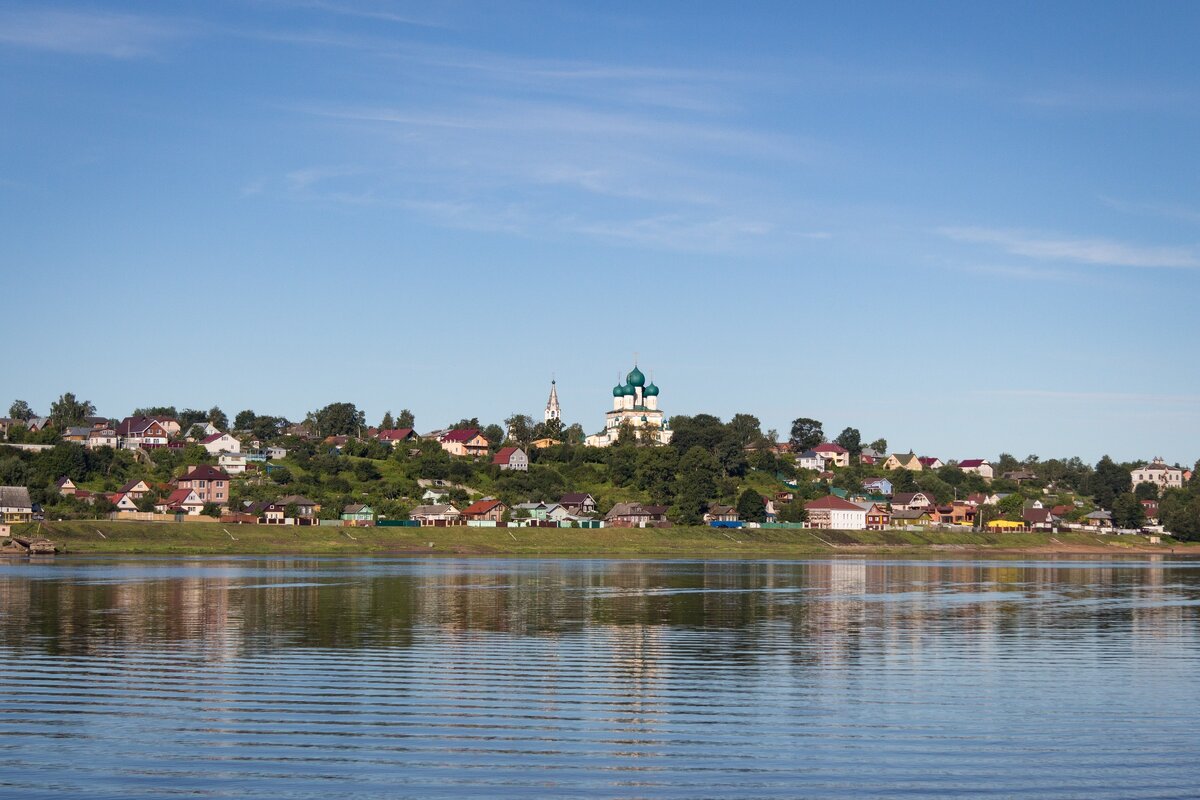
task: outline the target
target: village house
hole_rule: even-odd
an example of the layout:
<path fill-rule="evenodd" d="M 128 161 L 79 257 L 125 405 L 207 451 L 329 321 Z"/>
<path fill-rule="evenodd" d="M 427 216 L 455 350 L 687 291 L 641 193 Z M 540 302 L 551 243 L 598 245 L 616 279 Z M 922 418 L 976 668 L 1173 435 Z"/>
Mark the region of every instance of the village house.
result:
<path fill-rule="evenodd" d="M 288 453 L 287 449 L 277 446 L 269 446 L 265 448 L 265 454 L 268 459 L 277 460 L 286 458 Z"/>
<path fill-rule="evenodd" d="M 502 470 L 527 471 L 529 467 L 529 460 L 528 456 L 520 447 L 502 447 L 492 458 L 492 464 L 497 465 Z"/>
<path fill-rule="evenodd" d="M 735 522 L 739 521 L 739 515 L 734 507 L 724 505 L 716 503 L 711 503 L 703 516 L 703 521 L 707 523 L 718 522 Z"/>
<path fill-rule="evenodd" d="M 1025 481 L 1036 480 L 1038 476 L 1034 472 L 1024 469 L 1006 472 L 1002 474 L 1003 479 L 1013 481 L 1019 485 Z"/>
<path fill-rule="evenodd" d="M 513 507 L 513 517 L 517 519 L 527 519 L 537 521 L 546 521 L 548 518 L 549 506 L 543 502 L 527 502 L 518 504 Z"/>
<path fill-rule="evenodd" d="M 1052 531 L 1056 525 L 1057 521 L 1053 515 L 1051 510 L 1043 507 L 1029 507 L 1022 510 L 1022 518 L 1031 531 Z"/>
<path fill-rule="evenodd" d="M 887 454 L 879 452 L 869 446 L 863 448 L 860 453 L 859 460 L 861 464 L 868 465 L 874 465 L 881 464 L 887 459 Z"/>
<path fill-rule="evenodd" d="M 531 447 L 539 450 L 562 444 L 561 440 L 548 437 L 543 437 L 530 442 Z"/>
<path fill-rule="evenodd" d="M 864 490 L 886 496 L 891 496 L 893 493 L 893 485 L 887 478 L 871 478 L 863 481 L 862 486 Z"/>
<path fill-rule="evenodd" d="M 945 464 L 941 460 L 935 457 L 922 456 L 917 459 L 923 470 L 934 470 L 942 468 Z"/>
<path fill-rule="evenodd" d="M 218 466 L 230 475 L 246 473 L 248 461 L 248 456 L 244 454 L 233 452 L 221 452 L 218 457 Z"/>
<path fill-rule="evenodd" d="M 959 468 L 962 472 L 967 473 L 976 474 L 989 481 L 993 479 L 994 473 L 993 466 L 985 459 L 966 459 L 958 463 Z"/>
<path fill-rule="evenodd" d="M 186 432 L 188 441 L 200 441 L 219 432 L 217 428 L 210 422 L 205 420 L 201 420 L 190 425 Z"/>
<path fill-rule="evenodd" d="M 204 504 L 194 490 L 181 488 L 175 490 L 166 498 L 155 503 L 155 511 L 159 513 L 182 513 L 193 516 L 198 515 L 202 512 Z"/>
<path fill-rule="evenodd" d="M 418 522 L 423 526 L 442 526 L 455 523 L 461 518 L 461 513 L 452 504 L 432 504 L 415 506 L 409 513 L 410 519 Z"/>
<path fill-rule="evenodd" d="M 395 445 L 415 440 L 417 436 L 413 428 L 381 429 L 376 436 L 377 440 L 388 444 Z"/>
<path fill-rule="evenodd" d="M 891 505 L 893 510 L 901 509 L 908 510 L 931 510 L 936 508 L 936 503 L 933 495 L 918 491 L 918 492 L 897 493 L 893 495 Z"/>
<path fill-rule="evenodd" d="M 621 527 L 640 527 L 660 525 L 667 522 L 666 515 L 666 506 L 644 505 L 640 503 L 632 502 L 630 503 L 616 503 L 605 516 L 605 523 L 610 526 Z"/>
<path fill-rule="evenodd" d="M 375 511 L 368 505 L 360 503 L 345 505 L 341 516 L 341 520 L 355 525 L 369 525 L 374 523 L 375 519 Z"/>
<path fill-rule="evenodd" d="M 86 443 L 88 437 L 92 431 L 92 428 L 85 426 L 73 426 L 65 429 L 62 435 L 62 441 L 66 442 L 82 444 Z"/>
<path fill-rule="evenodd" d="M 489 444 L 488 440 L 482 435 L 478 429 L 459 429 L 448 431 L 438 438 L 439 443 L 446 452 L 453 456 L 463 456 L 478 457 L 487 455 Z"/>
<path fill-rule="evenodd" d="M 33 521 L 33 507 L 28 488 L 21 486 L 0 486 L 0 522 L 8 524 L 18 524 Z"/>
<path fill-rule="evenodd" d="M 797 467 L 801 469 L 819 471 L 824 471 L 826 467 L 826 460 L 814 449 L 808 449 L 795 456 L 795 462 Z"/>
<path fill-rule="evenodd" d="M 151 418 L 142 416 L 125 417 L 116 427 L 116 433 L 122 447 L 130 450 L 155 448 L 164 446 L 168 443 L 169 435 L 160 423 Z"/>
<path fill-rule="evenodd" d="M 805 503 L 809 527 L 820 529 L 847 530 L 862 530 L 867 528 L 867 511 L 863 507 L 834 495 L 827 496 Z"/>
<path fill-rule="evenodd" d="M 229 499 L 229 476 L 224 471 L 209 465 L 188 465 L 184 475 L 176 480 L 175 485 L 181 489 L 185 488 L 194 490 L 203 503 L 215 503 L 221 506 L 227 506 Z"/>
<path fill-rule="evenodd" d="M 116 429 L 111 427 L 104 427 L 91 430 L 84 445 L 91 450 L 103 447 L 109 447 L 116 449 L 119 445 L 118 435 Z"/>
<path fill-rule="evenodd" d="M 835 443 L 826 442 L 820 444 L 812 449 L 820 458 L 824 460 L 826 468 L 837 467 L 849 467 L 850 455 L 848 450 Z"/>
<path fill-rule="evenodd" d="M 502 521 L 504 514 L 508 511 L 508 507 L 502 502 L 494 498 L 486 498 L 475 502 L 462 511 L 462 516 L 469 521 L 493 522 L 498 523 Z"/>
<path fill-rule="evenodd" d="M 30 433 L 38 433 L 52 426 L 49 417 L 33 417 L 25 422 L 25 426 Z"/>
<path fill-rule="evenodd" d="M 596 499 L 588 493 L 567 493 L 560 498 L 559 502 L 567 511 L 573 515 L 591 515 L 595 513 L 597 509 Z"/>
<path fill-rule="evenodd" d="M 61 496 L 75 496 L 77 490 L 77 486 L 69 477 L 63 476 L 55 484 Z"/>
<path fill-rule="evenodd" d="M 1104 510 L 1097 510 L 1088 514 L 1083 517 L 1083 524 L 1088 527 L 1103 530 L 1111 530 L 1113 527 L 1111 512 Z"/>
<path fill-rule="evenodd" d="M 1151 463 L 1132 471 L 1131 476 L 1132 484 L 1135 488 L 1139 483 L 1147 483 L 1157 486 L 1161 489 L 1182 487 L 1184 478 L 1184 471 L 1180 468 L 1168 466 L 1161 457 L 1155 457 Z"/>
<path fill-rule="evenodd" d="M 864 510 L 866 515 L 865 520 L 866 529 L 871 530 L 883 530 L 890 527 L 891 513 L 888 508 L 886 503 L 882 503 L 868 501 L 855 503 Z"/>
<path fill-rule="evenodd" d="M 138 508 L 134 499 L 129 494 L 117 492 L 108 495 L 109 501 L 113 503 L 117 511 L 122 511 L 137 512 Z"/>
<path fill-rule="evenodd" d="M 241 442 L 237 439 L 228 433 L 217 432 L 206 437 L 200 440 L 200 444 L 204 447 L 209 454 L 226 453 L 241 453 Z"/>
<path fill-rule="evenodd" d="M 1143 509 L 1143 513 L 1147 523 L 1153 525 L 1158 524 L 1159 510 L 1159 501 L 1151 499 L 1144 499 L 1140 501 Z"/>
<path fill-rule="evenodd" d="M 891 454 L 884 460 L 883 465 L 884 469 L 890 471 L 901 469 L 906 469 L 910 471 L 923 471 L 923 466 L 920 460 L 912 451 L 906 454 Z"/>
<path fill-rule="evenodd" d="M 928 510 L 924 509 L 909 510 L 907 509 L 893 509 L 891 513 L 891 523 L 893 527 L 906 527 L 911 526 L 928 527 L 933 525 L 935 521 L 933 516 Z"/>
<path fill-rule="evenodd" d="M 153 490 L 144 480 L 136 479 L 128 482 L 118 489 L 119 493 L 127 495 L 135 502 L 140 500 Z"/>

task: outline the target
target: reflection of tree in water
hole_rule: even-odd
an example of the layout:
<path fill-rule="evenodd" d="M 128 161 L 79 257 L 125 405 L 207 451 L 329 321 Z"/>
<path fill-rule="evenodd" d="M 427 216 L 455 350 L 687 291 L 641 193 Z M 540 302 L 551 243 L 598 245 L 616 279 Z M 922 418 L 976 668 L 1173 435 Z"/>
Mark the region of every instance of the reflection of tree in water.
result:
<path fill-rule="evenodd" d="M 0 581 L 0 643 L 18 650 L 34 648 L 50 654 L 80 654 L 160 643 L 189 642 L 215 659 L 289 648 L 410 647 L 428 637 L 487 632 L 516 637 L 561 637 L 588 634 L 613 642 L 630 683 L 658 674 L 664 653 L 712 665 L 744 665 L 781 656 L 799 667 L 848 665 L 898 647 L 918 653 L 929 639 L 954 642 L 983 659 L 1001 652 L 999 642 L 1059 635 L 1065 628 L 1091 627 L 1099 633 L 1131 627 L 1160 635 L 1164 624 L 1194 620 L 1196 608 L 1175 601 L 1195 597 L 1200 576 L 1167 563 L 1146 565 L 1003 562 L 888 563 L 859 560 L 805 562 L 556 561 L 371 562 L 275 559 L 261 562 L 178 562 L 195 568 L 180 577 L 163 577 L 135 562 L 123 573 L 119 564 L 93 581 L 85 570 L 59 579 L 13 571 Z"/>

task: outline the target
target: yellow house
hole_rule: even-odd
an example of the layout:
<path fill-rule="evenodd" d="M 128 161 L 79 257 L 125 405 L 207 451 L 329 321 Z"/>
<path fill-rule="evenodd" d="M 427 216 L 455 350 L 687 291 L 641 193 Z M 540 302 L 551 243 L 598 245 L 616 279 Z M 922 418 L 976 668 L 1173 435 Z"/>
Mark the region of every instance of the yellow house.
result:
<path fill-rule="evenodd" d="M 561 444 L 562 444 L 562 441 L 547 437 L 531 441 L 530 446 L 535 449 L 543 449 Z"/>
<path fill-rule="evenodd" d="M 888 470 L 907 469 L 911 471 L 922 471 L 923 467 L 918 457 L 914 453 L 910 452 L 906 454 L 890 454 L 883 464 L 884 469 Z"/>
<path fill-rule="evenodd" d="M 440 446 L 452 456 L 469 456 L 478 457 L 488 455 L 489 441 L 476 429 L 457 429 L 449 431 L 439 439 Z"/>

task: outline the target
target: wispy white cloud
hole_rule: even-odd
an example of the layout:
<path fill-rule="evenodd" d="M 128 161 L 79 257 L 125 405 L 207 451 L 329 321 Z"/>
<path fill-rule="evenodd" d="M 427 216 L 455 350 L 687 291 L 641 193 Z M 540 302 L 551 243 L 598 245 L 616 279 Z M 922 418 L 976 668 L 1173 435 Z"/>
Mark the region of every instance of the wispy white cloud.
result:
<path fill-rule="evenodd" d="M 1126 87 L 1122 86 L 1083 86 L 1062 88 L 1044 88 L 1018 95 L 1017 100 L 1024 105 L 1050 110 L 1090 112 L 1119 112 L 1157 110 L 1175 110 L 1193 112 L 1198 96 L 1195 92 L 1180 90 L 1164 90 L 1149 86 Z"/>
<path fill-rule="evenodd" d="M 129 59 L 154 55 L 168 41 L 183 35 L 184 31 L 177 24 L 136 15 L 44 9 L 0 9 L 0 44 L 79 55 L 101 56 L 118 59 Z"/>
<path fill-rule="evenodd" d="M 1158 217 L 1178 220 L 1191 223 L 1200 223 L 1200 209 L 1169 203 L 1132 202 L 1102 195 L 1098 198 L 1105 205 L 1119 212 L 1136 215 Z"/>
<path fill-rule="evenodd" d="M 687 252 L 718 252 L 731 250 L 750 239 L 762 237 L 773 232 L 774 226 L 769 222 L 732 216 L 697 218 L 676 214 L 665 214 L 652 217 L 619 221 L 577 223 L 568 226 L 580 233 L 613 241 Z"/>
<path fill-rule="evenodd" d="M 362 168 L 354 166 L 321 166 L 298 169 L 287 173 L 285 177 L 289 188 L 293 191 L 301 191 L 309 189 L 316 184 L 330 179 L 357 175 L 363 172 Z"/>
<path fill-rule="evenodd" d="M 1108 239 L 1068 238 L 1016 230 L 975 227 L 945 227 L 938 229 L 938 233 L 954 241 L 995 246 L 1011 254 L 1035 259 L 1065 261 L 1086 264 L 1146 268 L 1200 268 L 1200 257 L 1194 248 L 1133 245 Z"/>
<path fill-rule="evenodd" d="M 416 15 L 399 13 L 386 5 L 375 3 L 334 2 L 330 0 L 275 0 L 276 4 L 296 8 L 310 9 L 337 15 L 347 16 L 422 27 L 445 27 L 444 23 Z"/>
<path fill-rule="evenodd" d="M 1081 273 L 1057 269 L 1025 266 L 984 264 L 973 264 L 956 267 L 960 270 L 976 274 L 1021 281 L 1067 282 L 1074 283 L 1085 282 L 1085 276 Z"/>

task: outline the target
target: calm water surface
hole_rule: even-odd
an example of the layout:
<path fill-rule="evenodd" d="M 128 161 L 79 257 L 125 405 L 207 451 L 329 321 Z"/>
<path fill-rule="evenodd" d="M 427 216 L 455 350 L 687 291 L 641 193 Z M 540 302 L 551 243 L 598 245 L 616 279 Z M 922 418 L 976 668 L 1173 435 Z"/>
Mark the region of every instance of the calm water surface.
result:
<path fill-rule="evenodd" d="M 0 698 L 0 795 L 15 797 L 388 797 L 721 798 L 928 797 L 1178 798 L 1200 796 L 1200 565 L 1193 562 L 725 562 L 561 560 L 59 559 L 51 564 L 0 564 L 0 646 L 7 684 Z"/>

